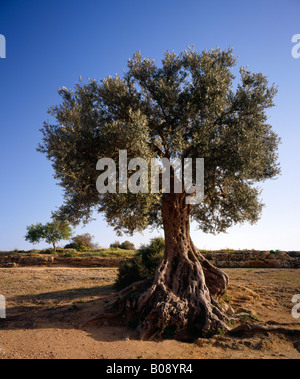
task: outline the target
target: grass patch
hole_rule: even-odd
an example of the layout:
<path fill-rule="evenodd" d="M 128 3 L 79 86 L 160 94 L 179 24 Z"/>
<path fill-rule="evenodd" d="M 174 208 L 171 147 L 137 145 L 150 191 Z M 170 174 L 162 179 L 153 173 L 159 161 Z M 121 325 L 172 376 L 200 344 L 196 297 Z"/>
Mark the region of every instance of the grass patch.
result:
<path fill-rule="evenodd" d="M 225 293 L 222 297 L 222 299 L 224 302 L 231 303 L 232 299 L 231 297 L 226 294 L 228 293 Z"/>
<path fill-rule="evenodd" d="M 108 248 L 110 249 L 98 249 L 94 251 L 92 251 L 78 252 L 76 256 L 81 257 L 129 257 L 135 256 L 133 255 L 136 254 L 136 250 L 128 250 L 116 248 L 117 249 Z"/>
<path fill-rule="evenodd" d="M 132 257 L 136 254 L 136 250 L 130 250 L 117 248 L 99 249 L 84 251 L 82 252 L 71 249 L 62 249 L 58 248 L 55 252 L 53 249 L 35 250 L 30 250 L 26 251 L 22 250 L 4 251 L 0 251 L 0 256 L 9 256 L 18 255 L 22 254 L 27 256 L 46 255 L 55 255 L 65 257 L 121 257 L 119 258 L 128 257 Z"/>

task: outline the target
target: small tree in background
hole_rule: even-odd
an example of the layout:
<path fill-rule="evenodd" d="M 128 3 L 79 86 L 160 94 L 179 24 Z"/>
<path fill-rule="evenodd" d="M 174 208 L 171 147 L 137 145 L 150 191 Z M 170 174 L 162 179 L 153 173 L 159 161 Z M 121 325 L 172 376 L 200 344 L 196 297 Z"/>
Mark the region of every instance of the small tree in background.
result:
<path fill-rule="evenodd" d="M 27 233 L 25 237 L 25 240 L 31 243 L 35 244 L 40 242 L 43 240 L 48 243 L 53 245 L 54 252 L 56 249 L 56 244 L 61 240 L 65 240 L 69 239 L 72 235 L 72 230 L 67 222 L 61 222 L 55 221 L 45 224 L 38 223 L 35 225 L 27 226 Z"/>
<path fill-rule="evenodd" d="M 88 233 L 84 233 L 86 234 L 78 235 L 72 238 L 72 242 L 71 243 L 66 245 L 65 248 L 72 248 L 78 250 L 93 250 L 98 248 L 98 244 L 93 242 L 93 238 L 95 237 Z"/>

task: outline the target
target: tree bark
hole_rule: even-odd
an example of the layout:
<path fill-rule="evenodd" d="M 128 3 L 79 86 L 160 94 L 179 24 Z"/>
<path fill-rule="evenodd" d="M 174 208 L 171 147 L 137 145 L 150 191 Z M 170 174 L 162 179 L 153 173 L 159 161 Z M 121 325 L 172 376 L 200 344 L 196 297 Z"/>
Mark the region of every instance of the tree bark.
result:
<path fill-rule="evenodd" d="M 162 211 L 166 245 L 164 258 L 156 273 L 153 284 L 139 299 L 137 305 L 137 310 L 141 321 L 139 327 L 140 339 L 150 339 L 171 336 L 180 339 L 188 340 L 201 336 L 212 334 L 219 329 L 228 330 L 227 317 L 222 311 L 217 302 L 218 297 L 225 293 L 228 283 L 228 278 L 225 273 L 211 265 L 196 249 L 190 237 L 190 216 L 191 206 L 185 204 L 185 194 L 168 194 L 163 198 Z"/>

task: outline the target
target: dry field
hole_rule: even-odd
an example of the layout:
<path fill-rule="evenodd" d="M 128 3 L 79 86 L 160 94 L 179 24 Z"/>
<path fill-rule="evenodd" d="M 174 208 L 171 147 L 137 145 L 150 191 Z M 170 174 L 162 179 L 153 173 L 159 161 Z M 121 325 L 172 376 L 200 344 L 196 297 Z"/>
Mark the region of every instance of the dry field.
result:
<path fill-rule="evenodd" d="M 134 331 L 121 326 L 110 326 L 104 323 L 100 325 L 96 323 L 80 328 L 79 324 L 101 310 L 115 292 L 112 286 L 118 269 L 110 268 L 24 267 L 26 268 L 0 268 L 0 293 L 7 298 L 7 320 L 0 319 L 0 359 L 44 358 L 48 359 L 75 358 L 108 358 L 112 359 L 125 358 L 159 359 L 248 358 L 300 358 L 300 338 L 293 335 L 284 335 L 265 333 L 252 336 L 228 337 L 221 334 L 209 341 L 199 340 L 195 343 L 187 343 L 171 340 L 157 342 L 137 340 Z M 267 324 L 278 323 L 283 326 L 300 329 L 300 319 L 294 319 L 290 313 L 294 305 L 291 301 L 293 295 L 300 293 L 300 270 L 278 269 L 225 269 L 231 280 L 229 290 L 224 299 L 236 312 L 250 314 L 254 323 Z"/>

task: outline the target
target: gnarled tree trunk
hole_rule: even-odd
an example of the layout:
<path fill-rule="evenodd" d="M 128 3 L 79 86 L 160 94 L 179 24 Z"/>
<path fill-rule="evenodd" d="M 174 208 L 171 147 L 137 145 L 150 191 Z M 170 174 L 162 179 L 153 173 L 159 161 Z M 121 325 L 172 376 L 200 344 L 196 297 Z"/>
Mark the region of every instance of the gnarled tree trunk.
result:
<path fill-rule="evenodd" d="M 165 252 L 163 260 L 157 270 L 153 281 L 147 280 L 134 283 L 120 292 L 118 300 L 111 306 L 111 312 L 95 316 L 84 324 L 102 318 L 116 319 L 120 317 L 130 323 L 138 326 L 141 339 L 149 339 L 171 337 L 183 340 L 193 340 L 198 337 L 210 336 L 220 329 L 229 330 L 226 316 L 218 304 L 217 299 L 225 293 L 228 283 L 228 277 L 224 272 L 210 264 L 199 252 L 195 247 L 190 237 L 190 216 L 191 206 L 185 204 L 185 194 L 169 194 L 164 197 L 162 205 L 162 212 L 165 235 Z"/>
<path fill-rule="evenodd" d="M 164 258 L 156 273 L 153 284 L 138 300 L 137 306 L 140 322 L 139 328 L 141 339 L 147 339 L 171 336 L 182 339 L 190 339 L 202 335 L 207 335 L 216 331 L 220 328 L 227 329 L 227 319 L 217 302 L 217 298 L 225 293 L 228 282 L 228 278 L 225 273 L 211 265 L 196 249 L 190 237 L 190 214 L 191 206 L 185 204 L 185 194 L 169 194 L 163 199 L 162 210 L 166 244 Z"/>

